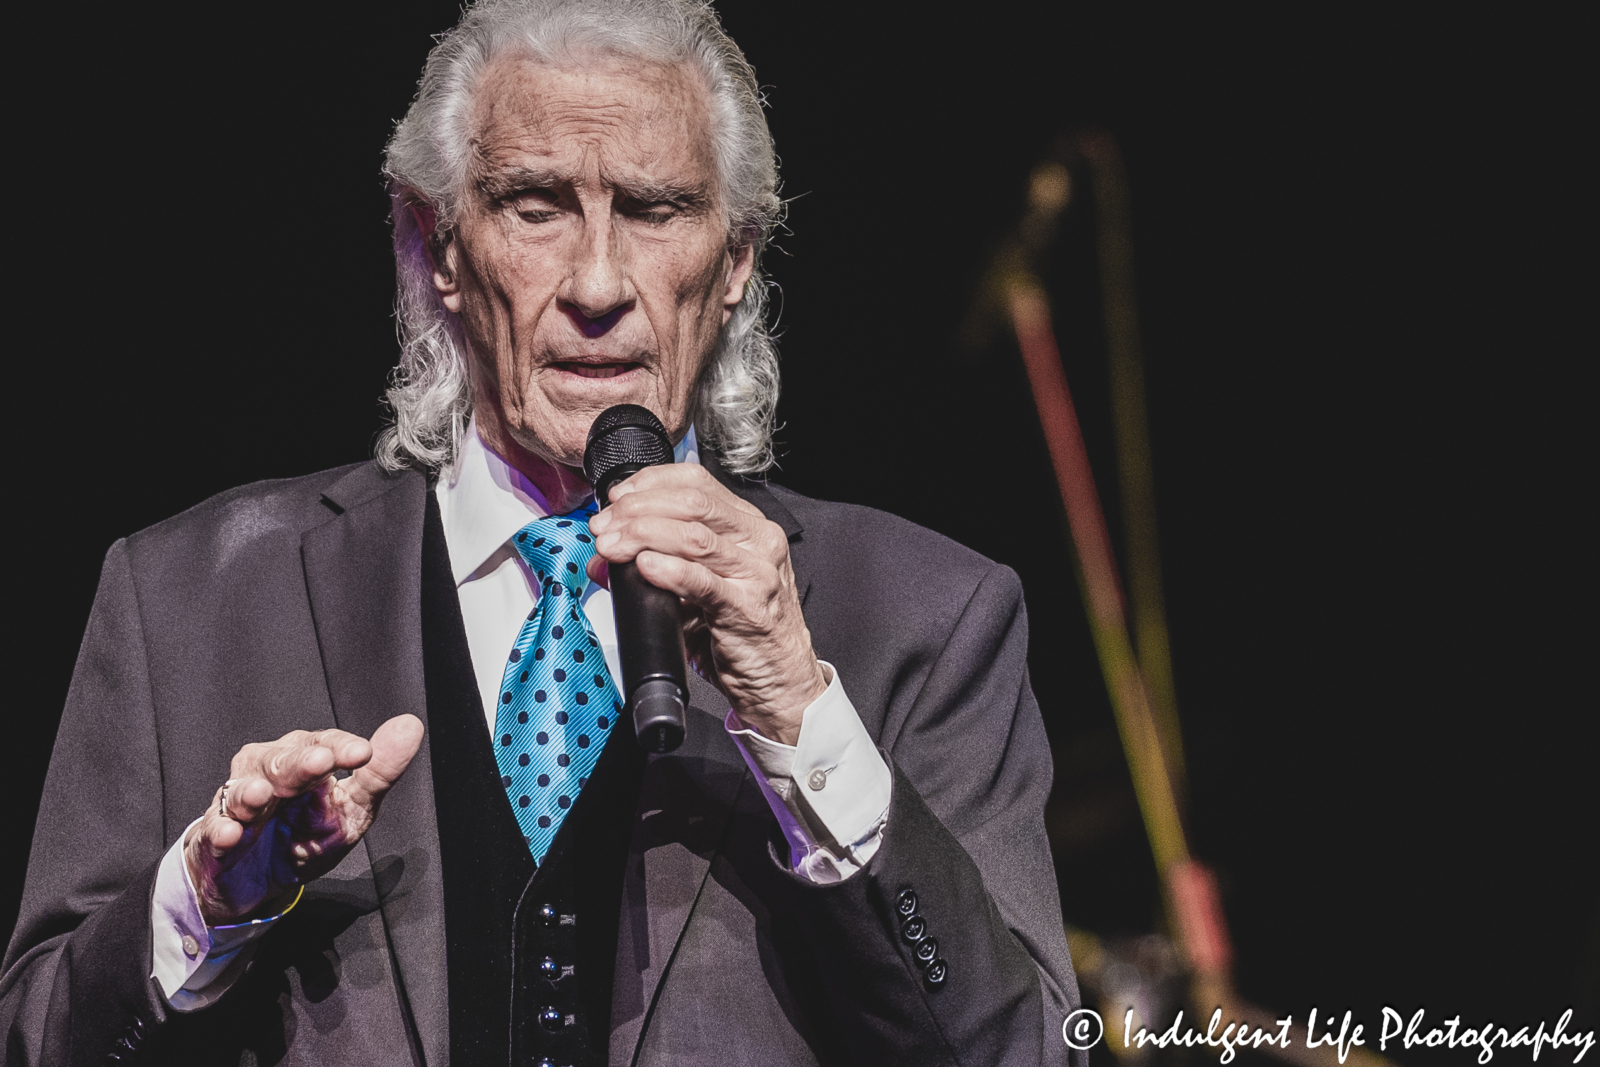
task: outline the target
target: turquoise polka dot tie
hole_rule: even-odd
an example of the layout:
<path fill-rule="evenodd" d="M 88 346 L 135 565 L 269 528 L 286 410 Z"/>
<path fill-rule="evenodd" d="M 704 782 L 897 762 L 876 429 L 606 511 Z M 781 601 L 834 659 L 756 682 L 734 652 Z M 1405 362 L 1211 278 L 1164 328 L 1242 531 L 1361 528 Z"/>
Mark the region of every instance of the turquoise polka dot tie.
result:
<path fill-rule="evenodd" d="M 515 535 L 511 543 L 540 581 L 542 590 L 539 601 L 522 626 L 508 660 L 500 692 L 495 731 L 495 754 L 512 807 L 535 861 L 542 862 L 562 822 L 588 778 L 623 705 L 581 604 L 580 595 L 589 582 L 585 568 L 595 551 L 587 521 L 595 510 L 593 505 L 568 515 L 547 517 L 530 523 Z"/>

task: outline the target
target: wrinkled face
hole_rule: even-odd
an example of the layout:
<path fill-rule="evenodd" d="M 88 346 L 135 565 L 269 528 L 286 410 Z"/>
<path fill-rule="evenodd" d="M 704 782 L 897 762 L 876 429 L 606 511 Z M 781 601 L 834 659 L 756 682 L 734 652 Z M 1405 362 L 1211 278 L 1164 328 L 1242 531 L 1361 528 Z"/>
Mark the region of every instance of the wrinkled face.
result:
<path fill-rule="evenodd" d="M 688 428 L 694 387 L 752 271 L 750 247 L 730 245 L 720 207 L 705 90 L 692 69 L 598 56 L 573 67 L 548 67 L 522 59 L 499 59 L 486 70 L 475 97 L 476 161 L 457 224 L 442 255 L 435 251 L 435 282 L 448 309 L 461 315 L 474 351 L 473 381 L 479 427 L 488 443 L 570 466 L 580 464 L 588 429 L 597 414 L 616 403 L 638 403 L 658 414 L 675 442 Z"/>

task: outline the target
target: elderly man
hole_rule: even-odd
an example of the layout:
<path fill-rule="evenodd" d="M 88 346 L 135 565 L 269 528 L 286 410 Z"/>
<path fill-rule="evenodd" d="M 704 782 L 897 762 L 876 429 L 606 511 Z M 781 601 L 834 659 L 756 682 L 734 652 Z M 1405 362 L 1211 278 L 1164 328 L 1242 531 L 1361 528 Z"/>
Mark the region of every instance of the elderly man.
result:
<path fill-rule="evenodd" d="M 778 207 L 774 159 L 752 71 L 709 10 L 691 0 L 506 0 L 478 4 L 436 49 L 389 151 L 404 350 L 376 463 L 235 490 L 117 544 L 109 553 L 49 774 L 23 908 L 0 992 L 8 1063 L 895 1063 L 1030 1064 L 1068 1060 L 1061 1022 L 1077 1003 L 1041 816 L 1051 770 L 1025 668 L 1026 632 L 1016 577 L 950 542 L 881 513 L 806 499 L 754 478 L 768 465 L 776 376 L 758 260 Z M 695 668 L 687 742 L 672 754 L 645 758 L 623 717 L 606 568 L 631 559 L 646 580 L 679 596 Z M 648 406 L 676 442 L 678 462 L 634 474 L 596 515 L 580 461 L 594 417 L 619 402 Z"/>

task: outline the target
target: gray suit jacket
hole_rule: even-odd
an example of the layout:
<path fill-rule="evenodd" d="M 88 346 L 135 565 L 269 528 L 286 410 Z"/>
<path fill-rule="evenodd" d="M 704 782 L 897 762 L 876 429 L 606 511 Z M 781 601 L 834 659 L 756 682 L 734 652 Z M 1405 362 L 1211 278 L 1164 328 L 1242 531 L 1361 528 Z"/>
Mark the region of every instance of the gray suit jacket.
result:
<path fill-rule="evenodd" d="M 726 701 L 696 677 L 688 741 L 647 768 L 622 899 L 610 1051 L 613 1064 L 1067 1063 L 1060 1023 L 1078 1003 L 1041 814 L 1052 776 L 1048 746 L 1026 676 L 1026 624 L 1015 574 L 935 534 L 871 509 L 819 502 L 762 483 L 729 482 L 788 532 L 805 612 L 819 656 L 832 662 L 896 776 L 882 849 L 863 873 L 837 886 L 812 886 L 779 869 L 770 852 L 773 819 L 721 720 Z M 419 601 L 425 479 L 364 465 L 233 490 L 114 545 L 108 556 L 62 720 L 35 835 L 22 911 L 0 982 L 0 1021 L 9 1063 L 161 1062 L 164 1037 L 180 1030 L 150 978 L 149 898 L 158 858 L 212 798 L 239 746 L 294 730 L 337 727 L 367 736 L 392 714 L 425 716 Z M 271 1005 L 258 1033 L 230 1035 L 231 1062 L 445 1064 L 449 1054 L 442 881 L 428 740 L 365 840 L 264 942 L 247 980 Z M 901 933 L 895 900 L 910 887 L 950 974 L 931 990 Z"/>

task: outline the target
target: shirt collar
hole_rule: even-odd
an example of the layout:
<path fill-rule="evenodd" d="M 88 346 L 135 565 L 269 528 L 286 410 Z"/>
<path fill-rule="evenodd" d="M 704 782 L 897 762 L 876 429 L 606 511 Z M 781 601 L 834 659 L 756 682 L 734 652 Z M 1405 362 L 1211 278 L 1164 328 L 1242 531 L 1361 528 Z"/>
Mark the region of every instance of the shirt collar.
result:
<path fill-rule="evenodd" d="M 519 530 L 529 522 L 551 514 L 551 507 L 535 485 L 481 441 L 474 418 L 469 424 L 456 460 L 440 479 L 435 489 L 454 579 L 458 586 L 469 580 Z M 698 441 L 693 425 L 674 450 L 675 462 L 699 462 Z"/>

